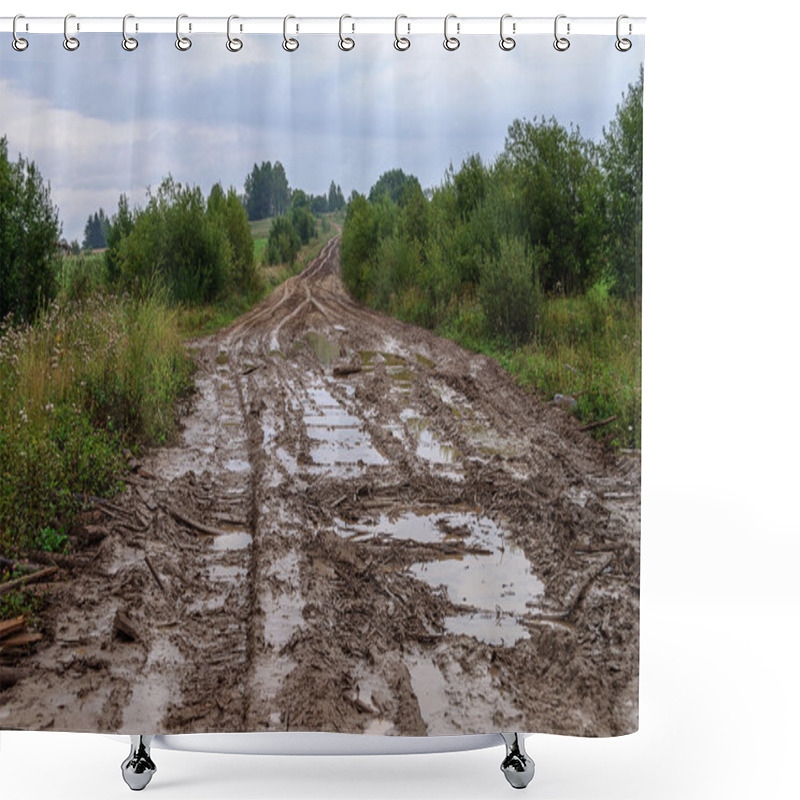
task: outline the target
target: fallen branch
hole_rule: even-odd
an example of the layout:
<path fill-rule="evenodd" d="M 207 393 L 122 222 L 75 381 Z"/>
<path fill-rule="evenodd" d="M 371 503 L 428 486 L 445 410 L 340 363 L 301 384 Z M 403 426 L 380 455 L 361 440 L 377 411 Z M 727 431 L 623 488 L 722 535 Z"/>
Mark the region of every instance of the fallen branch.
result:
<path fill-rule="evenodd" d="M 184 524 L 201 532 L 210 535 L 218 536 L 225 535 L 225 531 L 204 524 L 190 517 L 184 512 L 172 506 L 167 506 L 166 509 L 173 517 Z"/>
<path fill-rule="evenodd" d="M 589 431 L 606 425 L 618 419 L 617 415 L 612 415 L 610 417 L 584 425 L 579 429 L 583 432 Z"/>
<path fill-rule="evenodd" d="M 338 365 L 333 368 L 333 377 L 345 377 L 352 374 L 356 374 L 362 372 L 362 366 L 353 364 L 346 364 L 342 365 Z"/>
<path fill-rule="evenodd" d="M 46 568 L 37 572 L 14 579 L 10 581 L 0 584 L 0 597 L 23 585 L 40 581 L 57 573 L 58 567 L 55 566 Z"/>
<path fill-rule="evenodd" d="M 144 555 L 144 560 L 152 575 L 155 581 L 162 592 L 166 594 L 165 588 L 158 574 L 150 560 L 148 556 Z"/>
<path fill-rule="evenodd" d="M 8 620 L 0 621 L 0 639 L 6 638 L 25 629 L 27 622 L 26 618 L 23 615 L 16 618 Z"/>

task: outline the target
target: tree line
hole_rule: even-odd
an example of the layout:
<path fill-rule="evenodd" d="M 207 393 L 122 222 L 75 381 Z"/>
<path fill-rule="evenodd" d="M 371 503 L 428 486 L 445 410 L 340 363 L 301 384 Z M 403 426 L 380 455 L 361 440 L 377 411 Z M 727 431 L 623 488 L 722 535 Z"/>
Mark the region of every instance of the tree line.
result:
<path fill-rule="evenodd" d="M 342 273 L 345 284 L 359 299 L 429 327 L 440 325 L 459 303 L 477 299 L 490 334 L 523 342 L 535 336 L 542 298 L 554 295 L 577 296 L 601 283 L 609 293 L 631 299 L 641 295 L 642 143 L 642 106 L 643 72 L 637 81 L 629 86 L 598 143 L 583 137 L 578 127 L 566 127 L 553 118 L 516 119 L 509 126 L 504 149 L 493 163 L 485 163 L 479 155 L 468 156 L 457 171 L 450 167 L 443 183 L 427 199 L 416 178 L 396 169 L 382 175 L 366 196 L 355 195 L 349 204 L 342 239 Z"/>

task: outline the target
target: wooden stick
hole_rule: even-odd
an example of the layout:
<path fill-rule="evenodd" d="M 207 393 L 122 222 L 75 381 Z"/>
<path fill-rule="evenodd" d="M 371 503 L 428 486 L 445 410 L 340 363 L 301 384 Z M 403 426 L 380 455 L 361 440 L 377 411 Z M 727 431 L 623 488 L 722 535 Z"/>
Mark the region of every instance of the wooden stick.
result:
<path fill-rule="evenodd" d="M 581 431 L 584 432 L 598 428 L 606 425 L 618 419 L 617 415 L 613 415 L 608 418 L 590 423 L 585 425 L 580 428 Z"/>
<path fill-rule="evenodd" d="M 161 591 L 166 594 L 165 588 L 158 574 L 150 560 L 148 556 L 145 553 L 144 560 L 150 571 L 153 577 Z"/>
<path fill-rule="evenodd" d="M 23 630 L 26 627 L 27 621 L 23 615 L 16 618 L 8 620 L 0 621 L 0 639 L 2 639 Z"/>
<path fill-rule="evenodd" d="M 0 584 L 0 597 L 23 585 L 40 581 L 58 572 L 58 567 L 55 566 L 46 568 L 37 572 L 17 578 L 13 580 Z"/>
<path fill-rule="evenodd" d="M 179 521 L 203 533 L 216 536 L 225 535 L 225 531 L 204 524 L 190 517 L 184 512 L 172 506 L 166 506 L 168 512 Z"/>

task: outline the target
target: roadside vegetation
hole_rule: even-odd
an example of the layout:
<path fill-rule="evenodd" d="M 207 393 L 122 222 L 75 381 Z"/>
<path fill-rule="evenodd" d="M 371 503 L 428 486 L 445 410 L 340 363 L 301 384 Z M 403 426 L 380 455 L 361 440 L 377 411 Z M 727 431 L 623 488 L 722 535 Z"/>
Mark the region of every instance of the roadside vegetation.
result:
<path fill-rule="evenodd" d="M 193 367 L 183 340 L 221 328 L 261 300 L 318 253 L 331 231 L 331 216 L 343 222 L 344 198 L 332 182 L 330 195 L 314 197 L 288 187 L 282 167 L 253 168 L 269 182 L 248 180 L 251 193 L 241 196 L 216 184 L 206 198 L 199 187 L 181 184 L 169 176 L 149 194 L 144 207 L 134 207 L 123 194 L 114 215 L 100 209 L 87 217 L 83 245 L 61 241 L 61 227 L 48 185 L 34 163 L 21 156 L 11 160 L 5 137 L 0 138 L 0 525 L 0 585 L 31 574 L 47 560 L 67 557 L 81 516 L 96 498 L 111 497 L 122 489 L 129 459 L 145 447 L 166 444 L 174 434 L 180 402 L 191 392 Z M 0 590 L 0 619 L 37 613 L 42 601 L 42 591 L 25 585 L 13 591 Z M 268 207 L 277 213 L 269 219 L 248 220 L 247 208 L 260 208 L 257 195 L 267 184 L 275 194 Z M 329 197 L 336 213 L 328 214 Z"/>
<path fill-rule="evenodd" d="M 642 72 L 637 83 L 630 85 L 599 143 L 584 138 L 579 130 L 552 119 L 515 120 L 509 127 L 504 150 L 492 164 L 472 155 L 456 170 L 451 167 L 442 185 L 425 194 L 416 178 L 396 168 L 380 177 L 367 196 L 355 195 L 349 202 L 342 240 L 342 276 L 348 289 L 367 304 L 443 334 L 474 350 L 493 356 L 523 384 L 545 398 L 557 401 L 617 447 L 641 447 L 641 334 Z"/>

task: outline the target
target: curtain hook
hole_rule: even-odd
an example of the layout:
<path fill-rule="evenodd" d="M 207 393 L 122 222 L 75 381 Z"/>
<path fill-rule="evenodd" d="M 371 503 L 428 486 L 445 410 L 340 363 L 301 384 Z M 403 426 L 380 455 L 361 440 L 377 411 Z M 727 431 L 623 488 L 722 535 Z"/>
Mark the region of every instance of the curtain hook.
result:
<path fill-rule="evenodd" d="M 23 15 L 19 14 L 13 17 L 12 30 L 13 37 L 12 46 L 16 51 L 21 52 L 27 49 L 29 43 L 27 39 L 18 36 L 17 31 L 17 21 L 26 17 Z"/>
<path fill-rule="evenodd" d="M 404 51 L 409 49 L 411 45 L 410 39 L 404 37 L 400 37 L 399 32 L 399 23 L 400 19 L 407 19 L 406 15 L 402 14 L 395 17 L 395 37 L 394 46 L 397 51 Z M 410 24 L 407 22 L 407 32 L 410 33 Z"/>
<path fill-rule="evenodd" d="M 176 40 L 175 45 L 177 49 L 184 52 L 190 49 L 192 45 L 192 41 L 190 38 L 182 36 L 180 30 L 180 24 L 182 19 L 188 18 L 188 14 L 179 14 L 176 19 Z M 190 32 L 191 30 L 191 24 L 190 26 Z"/>
<path fill-rule="evenodd" d="M 288 21 L 291 19 L 296 19 L 296 17 L 292 15 L 288 15 L 284 18 L 283 29 L 283 36 L 284 40 L 282 44 L 283 49 L 289 52 L 295 52 L 299 47 L 299 41 L 295 38 L 288 38 Z"/>
<path fill-rule="evenodd" d="M 232 38 L 231 33 L 231 22 L 235 19 L 239 19 L 238 15 L 232 15 L 228 17 L 227 26 L 227 38 L 226 47 L 231 52 L 237 52 L 241 50 L 243 46 L 242 40 L 238 38 Z"/>
<path fill-rule="evenodd" d="M 63 45 L 66 50 L 71 51 L 77 50 L 80 45 L 79 40 L 75 37 L 70 36 L 68 32 L 68 23 L 70 19 L 76 18 L 76 14 L 66 14 L 64 21 L 64 40 Z M 79 30 L 79 25 L 76 29 Z"/>
<path fill-rule="evenodd" d="M 506 19 L 512 19 L 512 14 L 503 14 L 500 20 L 500 41 L 499 45 L 502 50 L 506 51 L 510 51 L 514 49 L 516 45 L 515 38 L 504 36 L 504 24 Z M 512 32 L 515 32 L 515 22 L 512 27 Z"/>
<path fill-rule="evenodd" d="M 455 19 L 457 18 L 455 14 L 449 14 L 445 17 L 444 24 L 444 40 L 443 47 L 449 51 L 456 51 L 460 46 L 460 40 L 456 37 L 452 37 L 448 35 L 448 24 L 450 19 Z M 456 33 L 460 32 L 460 23 L 457 23 Z"/>
<path fill-rule="evenodd" d="M 554 48 L 560 52 L 566 51 L 570 46 L 570 42 L 567 38 L 559 36 L 558 25 L 560 19 L 566 19 L 568 15 L 560 14 L 555 17 L 554 28 L 554 33 L 555 39 L 554 44 Z M 568 21 L 567 26 L 567 34 L 570 34 L 570 24 Z"/>
<path fill-rule="evenodd" d="M 621 15 L 617 18 L 616 27 L 616 39 L 615 46 L 618 51 L 622 52 L 626 52 L 631 49 L 632 43 L 629 39 L 620 37 L 620 24 L 623 19 L 628 19 L 628 15 Z M 632 26 L 629 22 L 628 27 L 628 33 L 631 34 L 632 30 Z"/>
<path fill-rule="evenodd" d="M 127 21 L 135 16 L 131 14 L 127 14 L 123 17 L 122 28 L 122 46 L 126 51 L 131 52 L 137 49 L 139 43 L 137 39 L 127 35 Z"/>
<path fill-rule="evenodd" d="M 339 18 L 339 39 L 338 46 L 343 51 L 349 51 L 354 49 L 355 43 L 351 37 L 343 37 L 343 23 L 345 19 L 352 19 L 351 15 L 345 14 Z M 351 22 L 352 29 L 354 33 L 354 24 Z"/>

